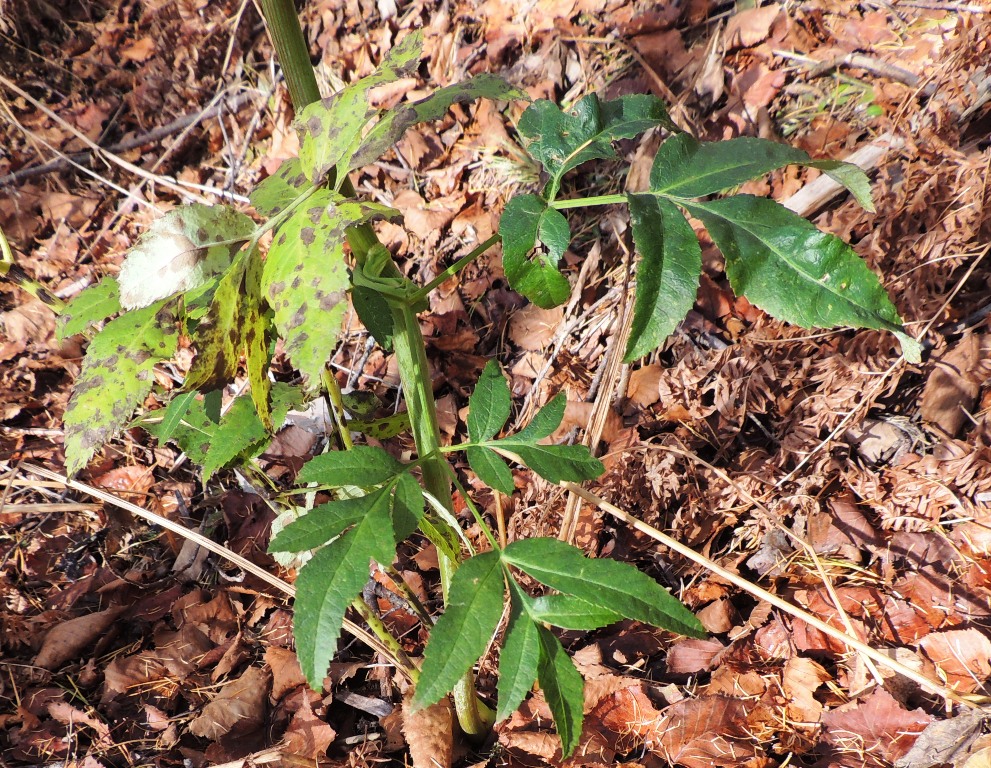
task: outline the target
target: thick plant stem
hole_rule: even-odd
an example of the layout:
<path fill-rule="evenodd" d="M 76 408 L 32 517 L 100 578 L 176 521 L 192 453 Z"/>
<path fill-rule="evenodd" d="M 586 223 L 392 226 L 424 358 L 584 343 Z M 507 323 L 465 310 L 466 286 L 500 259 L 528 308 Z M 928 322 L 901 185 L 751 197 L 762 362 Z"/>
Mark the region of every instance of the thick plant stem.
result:
<path fill-rule="evenodd" d="M 431 387 L 424 343 L 415 314 L 411 308 L 397 305 L 393 310 L 395 321 L 395 350 L 409 410 L 415 444 L 419 455 L 426 458 L 422 466 L 423 479 L 426 490 L 448 508 L 453 509 L 450 484 L 447 475 L 446 460 L 438 451 L 440 438 L 435 404 Z M 261 0 L 261 7 L 286 77 L 292 100 L 297 113 L 320 98 L 319 90 L 309 57 L 305 40 L 292 0 Z M 472 674 L 470 670 L 454 689 L 455 707 L 461 727 L 470 738 L 481 740 L 488 733 L 494 721 L 494 715 L 477 697 Z M 379 241 L 369 224 L 349 229 L 348 240 L 357 263 L 363 263 L 368 251 Z M 448 587 L 458 564 L 444 555 L 438 547 L 443 593 L 446 601 Z M 352 197 L 356 194 L 348 178 L 339 185 L 342 194 Z M 402 274 L 395 266 L 395 276 Z"/>

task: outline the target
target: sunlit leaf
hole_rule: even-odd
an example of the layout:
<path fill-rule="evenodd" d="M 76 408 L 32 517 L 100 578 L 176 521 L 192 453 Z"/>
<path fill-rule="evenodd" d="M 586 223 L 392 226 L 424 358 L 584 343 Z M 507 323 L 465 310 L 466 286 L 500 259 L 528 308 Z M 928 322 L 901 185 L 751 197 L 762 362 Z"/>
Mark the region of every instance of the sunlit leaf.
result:
<path fill-rule="evenodd" d="M 349 451 L 331 451 L 314 457 L 301 468 L 296 480 L 301 483 L 315 483 L 332 488 L 352 485 L 364 488 L 372 487 L 387 482 L 397 475 L 405 471 L 405 466 L 381 448 L 373 446 L 356 446 Z"/>
<path fill-rule="evenodd" d="M 565 629 L 576 630 L 594 630 L 619 621 L 623 618 L 622 615 L 608 608 L 593 604 L 572 595 L 560 594 L 554 594 L 534 598 L 528 608 L 533 619 Z"/>
<path fill-rule="evenodd" d="M 520 705 L 532 688 L 537 678 L 540 651 L 537 627 L 523 606 L 531 599 L 511 580 L 512 607 L 499 658 L 498 701 L 496 716 L 497 721 L 501 721 L 510 716 Z"/>
<path fill-rule="evenodd" d="M 580 740 L 582 728 L 584 699 L 584 682 L 574 663 L 555 636 L 548 630 L 538 625 L 537 630 L 539 646 L 538 680 L 552 714 L 554 722 L 562 743 L 562 757 L 568 757 L 573 753 Z"/>
<path fill-rule="evenodd" d="M 448 603 L 444 613 L 435 623 L 425 649 L 420 678 L 414 697 L 414 705 L 419 708 L 432 704 L 451 691 L 460 678 L 469 671 L 487 647 L 497 627 L 503 611 L 504 578 L 498 552 L 487 552 L 473 557 L 461 564 L 451 581 Z"/>
<path fill-rule="evenodd" d="M 251 203 L 260 215 L 269 218 L 281 213 L 300 197 L 305 192 L 313 186 L 304 172 L 299 157 L 293 157 L 283 162 L 275 172 L 256 186 L 249 195 Z"/>
<path fill-rule="evenodd" d="M 339 499 L 316 506 L 300 518 L 290 523 L 278 533 L 269 546 L 269 552 L 301 552 L 324 545 L 369 515 L 381 515 L 383 511 L 379 507 L 389 510 L 391 486 L 386 486 L 361 497 Z"/>
<path fill-rule="evenodd" d="M 57 340 L 61 342 L 66 338 L 75 334 L 86 332 L 93 325 L 119 312 L 121 308 L 118 282 L 113 277 L 106 277 L 95 285 L 90 286 L 78 294 L 58 317 L 56 322 Z"/>
<path fill-rule="evenodd" d="M 511 396 L 508 384 L 497 362 L 488 361 L 469 400 L 469 411 L 467 419 L 468 434 L 471 441 L 476 442 L 491 439 L 504 426 L 510 415 L 511 405 Z"/>
<path fill-rule="evenodd" d="M 527 194 L 513 197 L 506 206 L 500 219 L 499 232 L 502 238 L 504 270 L 512 288 L 543 308 L 550 308 L 564 303 L 570 295 L 570 285 L 567 279 L 558 269 L 559 262 L 570 242 L 571 235 L 567 220 L 559 211 L 548 207 L 546 201 L 537 195 Z"/>
<path fill-rule="evenodd" d="M 515 489 L 515 482 L 511 471 L 504 460 L 497 454 L 489 448 L 476 447 L 472 446 L 466 449 L 466 457 L 472 469 L 484 483 L 506 495 L 511 495 Z"/>

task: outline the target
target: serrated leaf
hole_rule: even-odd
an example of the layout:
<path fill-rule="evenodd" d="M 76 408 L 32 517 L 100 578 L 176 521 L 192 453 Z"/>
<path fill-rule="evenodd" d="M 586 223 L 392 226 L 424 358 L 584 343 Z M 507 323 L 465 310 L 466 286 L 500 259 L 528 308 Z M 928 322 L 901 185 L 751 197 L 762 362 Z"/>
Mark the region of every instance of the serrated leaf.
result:
<path fill-rule="evenodd" d="M 348 451 L 333 451 L 314 457 L 301 468 L 296 480 L 301 483 L 315 483 L 332 488 L 342 487 L 350 485 L 368 488 L 388 482 L 397 475 L 405 471 L 405 466 L 381 448 L 373 446 L 356 446 Z"/>
<path fill-rule="evenodd" d="M 276 172 L 258 184 L 249 195 L 249 200 L 259 214 L 266 218 L 271 218 L 281 213 L 299 198 L 312 184 L 303 171 L 300 158 L 294 157 L 283 161 Z"/>
<path fill-rule="evenodd" d="M 530 422 L 521 430 L 510 438 L 513 442 L 534 444 L 538 441 L 548 437 L 560 426 L 566 407 L 566 397 L 563 392 L 556 395 L 538 411 Z"/>
<path fill-rule="evenodd" d="M 634 313 L 624 358 L 627 363 L 652 352 L 674 331 L 694 305 L 697 295 L 702 266 L 701 251 L 694 231 L 674 204 L 667 200 L 650 195 L 630 194 L 628 199 L 633 237 L 640 259 L 638 263 Z"/>
<path fill-rule="evenodd" d="M 66 464 L 68 474 L 73 474 L 86 464 L 96 450 L 117 433 L 128 421 L 151 389 L 154 381 L 153 368 L 159 362 L 170 358 L 175 353 L 178 337 L 177 318 L 174 303 L 161 302 L 139 310 L 128 312 L 107 324 L 90 344 L 64 416 Z"/>
<path fill-rule="evenodd" d="M 604 465 L 592 455 L 587 447 L 582 445 L 505 445 L 509 450 L 517 455 L 527 467 L 549 482 L 556 483 L 567 481 L 578 483 L 596 478 L 604 472 Z"/>
<path fill-rule="evenodd" d="M 207 415 L 206 399 L 197 397 L 196 391 L 184 394 L 194 396 L 184 403 L 177 398 L 172 401 L 166 409 L 162 422 L 144 424 L 146 430 L 162 442 L 173 440 L 194 464 L 202 466 L 217 428 L 217 423 Z M 183 410 L 177 425 L 169 413 L 174 407 L 176 411 Z"/>
<path fill-rule="evenodd" d="M 511 496 L 515 489 L 515 482 L 511 471 L 503 459 L 499 457 L 496 453 L 488 448 L 471 446 L 465 450 L 467 460 L 472 469 L 484 483 L 504 494 Z"/>
<path fill-rule="evenodd" d="M 729 189 L 791 164 L 818 168 L 848 189 L 866 210 L 873 212 L 869 181 L 863 171 L 853 164 L 837 161 L 813 161 L 807 153 L 789 145 L 753 137 L 744 137 L 714 142 L 700 142 L 690 135 L 682 133 L 668 139 L 658 150 L 651 170 L 649 184 L 651 192 L 685 198 L 698 198 Z"/>
<path fill-rule="evenodd" d="M 249 255 L 245 273 L 243 305 L 243 326 L 242 331 L 244 342 L 245 368 L 250 388 L 250 394 L 260 419 L 269 431 L 273 430 L 270 399 L 272 385 L 269 377 L 270 357 L 268 339 L 271 324 L 262 292 L 262 282 L 263 264 L 256 250 Z"/>
<path fill-rule="evenodd" d="M 404 540 L 416 530 L 420 520 L 424 518 L 425 503 L 423 492 L 419 483 L 414 477 L 405 471 L 399 478 L 393 499 L 392 516 L 394 530 L 398 541 Z"/>
<path fill-rule="evenodd" d="M 560 594 L 553 594 L 532 599 L 529 609 L 531 617 L 535 620 L 565 629 L 591 631 L 615 623 L 623 619 L 622 615 L 608 608 L 593 604 L 572 595 Z"/>
<path fill-rule="evenodd" d="M 441 88 L 422 100 L 409 104 L 398 105 L 388 112 L 364 138 L 346 167 L 346 171 L 357 169 L 376 161 L 397 142 L 409 127 L 417 124 L 442 119 L 453 104 L 470 102 L 480 98 L 497 99 L 528 99 L 526 92 L 511 85 L 496 75 L 486 73 L 473 77 L 466 81 Z"/>
<path fill-rule="evenodd" d="M 512 597 L 512 607 L 499 658 L 498 698 L 496 721 L 500 722 L 515 712 L 532 688 L 537 678 L 540 651 L 537 628 L 524 606 L 531 600 L 514 581 L 510 580 L 510 590 Z"/>
<path fill-rule="evenodd" d="M 503 562 L 513 565 L 549 587 L 619 613 L 626 617 L 693 637 L 705 637 L 705 631 L 698 619 L 666 590 L 645 574 L 628 564 L 608 559 L 589 559 L 576 548 L 562 541 L 549 538 L 535 538 L 512 542 L 503 552 Z"/>
<path fill-rule="evenodd" d="M 201 471 L 205 483 L 216 471 L 249 452 L 250 448 L 260 442 L 265 441 L 270 436 L 258 416 L 250 397 L 237 397 L 223 416 L 210 442 L 210 446 L 202 463 Z"/>
<path fill-rule="evenodd" d="M 241 245 L 251 237 L 256 227 L 250 218 L 230 207 L 190 204 L 174 209 L 155 221 L 129 251 L 118 276 L 121 306 L 127 309 L 144 307 L 171 295 L 197 288 L 228 268 Z"/>
<path fill-rule="evenodd" d="M 485 650 L 497 627 L 503 612 L 504 579 L 498 552 L 487 552 L 473 557 L 461 564 L 451 581 L 447 606 L 443 615 L 435 623 L 425 650 L 419 683 L 414 696 L 414 706 L 418 708 L 431 705 L 450 692 L 462 676 L 469 671 Z"/>
<path fill-rule="evenodd" d="M 213 390 L 224 388 L 236 374 L 240 359 L 241 339 L 244 323 L 241 316 L 246 260 L 242 258 L 218 280 L 208 311 L 196 326 L 194 337 L 197 353 L 182 384 L 186 389 Z"/>
<path fill-rule="evenodd" d="M 302 552 L 324 545 L 358 523 L 368 515 L 383 513 L 378 507 L 384 506 L 385 511 L 389 510 L 391 486 L 386 486 L 364 496 L 353 498 L 339 499 L 316 506 L 306 514 L 283 528 L 269 545 L 269 552 Z"/>
<path fill-rule="evenodd" d="M 319 189 L 276 230 L 264 266 L 262 277 L 263 292 L 274 312 L 274 323 L 284 338 L 286 353 L 304 376 L 308 386 L 313 390 L 319 385 L 324 366 L 336 345 L 347 304 L 345 295 L 351 283 L 343 252 L 347 228 L 376 216 L 395 213 L 384 206 L 345 200 L 328 189 Z"/>
<path fill-rule="evenodd" d="M 359 594 L 368 580 L 370 560 L 388 566 L 394 558 L 395 539 L 387 503 L 372 508 L 351 530 L 316 552 L 301 570 L 295 584 L 294 632 L 298 660 L 310 687 L 320 690 L 330 662 L 335 654 L 345 612 L 353 599 Z"/>
<path fill-rule="evenodd" d="M 535 102 L 521 116 L 518 127 L 528 152 L 542 164 L 551 177 L 546 194 L 548 200 L 555 199 L 563 174 L 589 160 L 612 158 L 617 156 L 611 142 L 624 138 L 632 138 L 655 126 L 671 124 L 662 102 L 651 95 L 628 95 L 612 101 L 600 102 L 596 94 L 589 94 L 576 103 L 570 112 L 564 112 L 553 102 L 542 100 Z"/>
<path fill-rule="evenodd" d="M 511 410 L 511 395 L 509 387 L 498 363 L 491 359 L 486 365 L 469 400 L 469 410 L 467 421 L 469 440 L 473 442 L 485 441 L 495 436 L 509 418 Z"/>
<path fill-rule="evenodd" d="M 389 51 L 375 72 L 346 87 L 327 99 L 308 105 L 302 112 L 298 120 L 302 133 L 299 157 L 302 170 L 313 184 L 318 184 L 339 164 L 347 162 L 360 143 L 362 133 L 369 120 L 376 113 L 368 106 L 367 93 L 376 86 L 392 82 L 414 73 L 419 64 L 422 51 L 422 32 L 415 32 L 406 37 Z"/>
<path fill-rule="evenodd" d="M 584 682 L 574 663 L 555 636 L 543 627 L 537 626 L 539 649 L 538 679 L 551 713 L 562 744 L 562 757 L 566 758 L 572 754 L 580 741 L 583 719 L 584 693 Z"/>
<path fill-rule="evenodd" d="M 546 201 L 537 195 L 527 194 L 513 197 L 506 206 L 499 223 L 499 232 L 502 239 L 504 271 L 512 288 L 542 308 L 551 308 L 565 302 L 570 295 L 571 288 L 567 279 L 558 269 L 559 261 L 570 243 L 571 235 L 567 220 L 559 211 L 548 207 Z M 536 252 L 538 244 L 545 248 Z"/>
<path fill-rule="evenodd" d="M 57 340 L 60 342 L 70 336 L 88 331 L 91 326 L 121 311 L 118 283 L 113 277 L 106 277 L 98 283 L 83 290 L 70 302 L 58 317 L 56 323 Z"/>
<path fill-rule="evenodd" d="M 837 237 L 820 231 L 814 225 L 771 200 L 747 195 L 739 195 L 704 203 L 685 203 L 684 207 L 703 222 L 711 237 L 726 259 L 726 272 L 733 290 L 777 318 L 808 328 L 850 326 L 889 330 L 900 338 L 906 358 L 913 362 L 919 345 L 905 332 L 897 312 L 876 275 L 853 249 Z"/>

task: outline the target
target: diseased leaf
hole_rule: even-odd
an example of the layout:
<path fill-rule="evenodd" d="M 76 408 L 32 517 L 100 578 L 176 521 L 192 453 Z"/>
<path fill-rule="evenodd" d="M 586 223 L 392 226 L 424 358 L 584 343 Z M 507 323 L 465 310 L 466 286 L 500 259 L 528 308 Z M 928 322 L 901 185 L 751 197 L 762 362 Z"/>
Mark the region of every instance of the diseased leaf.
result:
<path fill-rule="evenodd" d="M 417 124 L 441 119 L 455 102 L 459 104 L 482 98 L 498 100 L 507 99 L 528 99 L 526 92 L 511 85 L 496 75 L 484 73 L 465 81 L 441 88 L 422 100 L 409 104 L 400 105 L 390 110 L 365 137 L 347 165 L 346 171 L 357 169 L 376 161 L 397 142 L 409 127 Z"/>
<path fill-rule="evenodd" d="M 538 680 L 552 714 L 554 722 L 562 743 L 562 758 L 572 755 L 580 740 L 583 720 L 584 690 L 584 682 L 574 663 L 555 636 L 548 630 L 543 627 L 537 626 L 539 646 Z"/>
<path fill-rule="evenodd" d="M 922 356 L 919 344 L 906 333 L 897 312 L 875 274 L 851 247 L 835 236 L 822 232 L 809 222 L 771 200 L 747 195 L 737 195 L 730 198 L 703 203 L 684 203 L 684 207 L 701 220 L 726 260 L 726 272 L 734 291 L 777 318 L 806 327 L 854 326 L 888 330 L 896 334 L 902 343 L 903 353 L 908 360 L 918 362 Z"/>
<path fill-rule="evenodd" d="M 347 303 L 346 296 L 350 281 L 344 255 L 345 234 L 348 227 L 384 214 L 393 215 L 394 211 L 381 205 L 348 201 L 326 189 L 319 189 L 276 230 L 264 266 L 262 281 L 264 293 L 274 312 L 275 324 L 285 341 L 285 349 L 293 363 L 305 377 L 310 389 L 318 388 L 324 366 L 336 345 Z"/>
<path fill-rule="evenodd" d="M 270 358 L 268 338 L 271 322 L 262 292 L 262 280 L 263 264 L 257 250 L 249 254 L 244 280 L 243 315 L 243 326 L 241 330 L 244 339 L 245 367 L 250 387 L 250 394 L 260 419 L 269 432 L 273 429 L 270 400 L 271 384 L 268 374 L 270 363 Z"/>
<path fill-rule="evenodd" d="M 634 313 L 624 358 L 629 363 L 657 349 L 674 331 L 694 305 L 698 291 L 702 265 L 700 248 L 694 232 L 680 211 L 670 201 L 650 195 L 630 194 L 628 199 L 633 237 L 640 259 L 637 269 Z"/>
<path fill-rule="evenodd" d="M 91 342 L 64 417 L 66 466 L 67 473 L 72 475 L 86 464 L 96 450 L 112 437 L 126 424 L 153 386 L 153 367 L 174 354 L 178 339 L 177 316 L 174 302 L 160 302 L 139 310 L 129 312 L 110 322 Z"/>
<path fill-rule="evenodd" d="M 570 295 L 570 285 L 567 279 L 558 269 L 558 263 L 570 243 L 571 235 L 567 220 L 559 211 L 548 207 L 546 201 L 537 195 L 527 194 L 513 197 L 506 206 L 499 223 L 499 233 L 502 238 L 504 271 L 512 288 L 545 309 L 564 303 Z M 543 252 L 538 251 L 530 258 L 538 244 L 544 246 Z"/>
<path fill-rule="evenodd" d="M 432 704 L 451 691 L 458 681 L 474 664 L 485 650 L 497 627 L 503 611 L 504 578 L 498 552 L 488 552 L 472 557 L 460 565 L 451 582 L 447 607 L 434 626 L 425 650 L 420 679 L 414 697 L 414 705 L 418 708 Z"/>
<path fill-rule="evenodd" d="M 241 335 L 244 325 L 241 314 L 244 291 L 244 276 L 247 260 L 241 257 L 218 281 L 207 314 L 198 322 L 194 336 L 197 353 L 186 375 L 183 386 L 187 389 L 214 390 L 223 388 L 236 375 L 240 359 Z"/>
<path fill-rule="evenodd" d="M 601 102 L 595 94 L 589 94 L 576 103 L 570 112 L 564 112 L 553 102 L 542 100 L 535 102 L 521 116 L 518 127 L 528 152 L 542 164 L 551 177 L 547 186 L 546 197 L 549 201 L 555 199 L 563 174 L 589 160 L 612 158 L 617 156 L 611 142 L 624 138 L 632 138 L 655 126 L 662 125 L 672 126 L 662 101 L 650 95 L 628 95 L 612 101 Z"/>
<path fill-rule="evenodd" d="M 382 515 L 381 507 L 388 511 L 390 503 L 391 486 L 386 486 L 364 496 L 353 498 L 339 499 L 316 506 L 303 516 L 289 524 L 278 533 L 269 545 L 269 552 L 289 552 L 298 553 L 324 545 L 369 515 Z"/>
<path fill-rule="evenodd" d="M 202 286 L 211 278 L 225 271 L 231 264 L 234 255 L 255 231 L 255 224 L 249 217 L 229 207 L 189 204 L 174 209 L 155 221 L 129 251 L 118 276 L 121 306 L 126 309 L 141 308 L 179 292 L 185 292 Z"/>
<path fill-rule="evenodd" d="M 177 395 L 169 403 L 164 412 L 155 432 L 156 437 L 161 441 L 171 440 L 199 393 L 192 391 Z"/>
<path fill-rule="evenodd" d="M 510 590 L 512 597 L 512 607 L 499 658 L 498 699 L 496 717 L 497 723 L 510 716 L 520 705 L 532 688 L 537 678 L 540 651 L 537 627 L 524 608 L 531 600 L 514 581 L 510 580 Z"/>
<path fill-rule="evenodd" d="M 515 489 L 515 482 L 511 471 L 503 459 L 499 457 L 496 453 L 488 448 L 471 446 L 466 449 L 466 457 L 472 469 L 483 482 L 502 493 L 511 496 Z"/>
<path fill-rule="evenodd" d="M 70 336 L 88 331 L 91 326 L 121 311 L 118 283 L 113 277 L 106 277 L 98 283 L 83 290 L 70 302 L 58 317 L 56 323 L 57 340 L 60 342 Z"/>
<path fill-rule="evenodd" d="M 529 610 L 534 620 L 542 622 L 565 629 L 578 630 L 594 630 L 622 620 L 623 616 L 614 611 L 570 595 L 562 594 L 552 594 L 532 599 Z"/>
<path fill-rule="evenodd" d="M 388 416 L 368 421 L 361 419 L 352 419 L 348 421 L 348 428 L 355 432 L 359 432 L 380 441 L 390 439 L 402 433 L 410 430 L 409 414 L 405 411 Z"/>
<path fill-rule="evenodd" d="M 574 547 L 562 541 L 548 538 L 535 538 L 512 542 L 503 552 L 503 561 L 520 569 L 547 586 L 616 612 L 630 618 L 693 637 L 705 637 L 705 630 L 695 616 L 666 590 L 645 574 L 628 564 L 608 559 L 590 559 Z"/>
<path fill-rule="evenodd" d="M 353 599 L 359 594 L 368 580 L 370 560 L 389 566 L 395 555 L 395 540 L 387 502 L 375 506 L 348 532 L 317 551 L 301 570 L 295 584 L 297 590 L 294 614 L 294 633 L 300 665 L 311 687 L 320 690 L 330 662 L 335 654 L 345 612 Z"/>
<path fill-rule="evenodd" d="M 248 196 L 257 213 L 267 218 L 271 218 L 281 213 L 310 188 L 312 184 L 303 171 L 300 158 L 294 157 L 284 161 L 273 174 L 258 184 Z"/>
<path fill-rule="evenodd" d="M 698 198 L 726 190 L 775 170 L 792 164 L 818 168 L 848 189 L 866 210 L 875 211 L 871 199 L 869 180 L 862 170 L 853 164 L 830 160 L 813 161 L 807 153 L 789 145 L 758 138 L 744 137 L 714 142 L 700 142 L 688 134 L 683 133 L 667 139 L 657 152 L 651 171 L 649 184 L 651 192 L 683 198 Z"/>
<path fill-rule="evenodd" d="M 406 470 L 405 466 L 381 448 L 372 446 L 356 446 L 349 451 L 333 451 L 314 457 L 302 467 L 297 477 L 299 483 L 315 483 L 332 488 L 351 486 L 368 488 L 385 483 Z"/>
<path fill-rule="evenodd" d="M 374 73 L 357 81 L 330 97 L 306 106 L 298 118 L 302 135 L 299 157 L 302 170 L 313 184 L 318 185 L 339 163 L 346 165 L 361 141 L 361 134 L 375 111 L 370 108 L 367 98 L 368 92 L 376 86 L 392 82 L 414 73 L 420 61 L 422 50 L 422 32 L 414 32 L 406 37 L 390 50 Z M 345 174 L 340 174 L 339 183 Z"/>
<path fill-rule="evenodd" d="M 495 436 L 509 418 L 511 409 L 511 394 L 507 383 L 498 363 L 493 360 L 487 363 L 469 400 L 469 410 L 467 421 L 469 439 L 473 442 L 485 441 Z"/>

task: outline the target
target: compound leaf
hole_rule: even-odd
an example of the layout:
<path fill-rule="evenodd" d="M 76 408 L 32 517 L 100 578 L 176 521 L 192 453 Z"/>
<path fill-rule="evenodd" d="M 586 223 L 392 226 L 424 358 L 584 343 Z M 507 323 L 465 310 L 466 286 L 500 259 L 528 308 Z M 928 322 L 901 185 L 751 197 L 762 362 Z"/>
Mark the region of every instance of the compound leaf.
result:
<path fill-rule="evenodd" d="M 853 249 L 837 237 L 820 231 L 813 224 L 771 200 L 747 195 L 738 195 L 725 199 L 702 203 L 683 203 L 686 209 L 701 220 L 726 260 L 726 272 L 733 290 L 777 318 L 805 327 L 853 326 L 890 330 L 900 339 L 905 358 L 917 363 L 921 357 L 920 345 L 905 332 L 899 316 L 876 275 Z"/>
<path fill-rule="evenodd" d="M 511 471 L 502 458 L 488 448 L 472 446 L 466 449 L 466 457 L 472 470 L 476 473 L 481 480 L 491 487 L 506 495 L 511 495 L 515 489 L 515 482 Z"/>
<path fill-rule="evenodd" d="M 367 488 L 386 483 L 405 470 L 405 466 L 381 448 L 373 446 L 356 446 L 346 451 L 333 451 L 314 457 L 302 467 L 297 477 L 300 483 L 315 483 L 332 488 L 351 486 Z"/>
<path fill-rule="evenodd" d="M 369 565 L 372 560 L 384 565 L 390 564 L 395 554 L 395 540 L 387 502 L 373 506 L 351 530 L 317 551 L 301 570 L 295 584 L 297 590 L 294 614 L 294 633 L 300 665 L 310 686 L 319 690 L 331 660 L 335 654 L 345 612 L 353 599 L 359 594 L 369 578 Z"/>
<path fill-rule="evenodd" d="M 560 426 L 566 407 L 566 397 L 563 392 L 557 394 L 548 403 L 544 405 L 527 425 L 517 433 L 509 438 L 515 442 L 532 444 L 551 435 Z"/>
<path fill-rule="evenodd" d="M 503 561 L 518 568 L 549 587 L 580 598 L 592 604 L 620 613 L 624 616 L 689 636 L 704 637 L 705 631 L 698 619 L 665 589 L 652 579 L 631 565 L 610 559 L 589 559 L 576 548 L 562 541 L 549 538 L 535 538 L 512 542 L 502 553 Z"/>
<path fill-rule="evenodd" d="M 548 207 L 546 200 L 532 193 L 513 197 L 506 206 L 499 223 L 499 233 L 502 238 L 504 271 L 512 288 L 543 308 L 551 308 L 565 302 L 570 294 L 570 284 L 557 266 L 572 238 L 566 218 L 559 211 Z M 530 255 L 539 245 L 545 247 L 531 259 Z"/>
<path fill-rule="evenodd" d="M 539 649 L 538 680 L 552 714 L 555 725 L 562 743 L 562 757 L 567 757 L 571 755 L 580 741 L 583 719 L 584 693 L 584 681 L 570 657 L 555 636 L 543 626 L 537 626 Z"/>
<path fill-rule="evenodd" d="M 106 277 L 98 283 L 83 290 L 71 301 L 57 319 L 56 326 L 57 340 L 61 341 L 70 336 L 85 332 L 93 325 L 120 311 L 119 285 L 113 277 Z"/>
<path fill-rule="evenodd" d="M 496 75 L 485 73 L 474 77 L 464 82 L 453 84 L 437 90 L 429 96 L 417 102 L 397 106 L 388 112 L 365 137 L 346 166 L 346 172 L 362 167 L 375 161 L 400 139 L 407 129 L 416 124 L 437 120 L 443 117 L 453 104 L 470 102 L 479 98 L 498 99 L 528 99 L 527 94 Z"/>
<path fill-rule="evenodd" d="M 186 292 L 201 286 L 230 267 L 234 255 L 253 234 L 256 227 L 249 217 L 227 206 L 209 206 L 201 204 L 190 204 L 174 209 L 155 221 L 130 250 L 122 265 L 118 278 L 121 306 L 127 309 L 141 308 L 179 292 Z"/>
<path fill-rule="evenodd" d="M 648 95 L 628 95 L 612 101 L 601 102 L 595 94 L 589 94 L 576 103 L 570 112 L 564 112 L 553 102 L 542 100 L 535 102 L 521 116 L 518 127 L 529 154 L 539 161 L 551 177 L 547 187 L 547 200 L 553 200 L 556 196 L 561 179 L 566 172 L 589 160 L 611 158 L 617 156 L 611 142 L 624 138 L 632 138 L 655 126 L 671 124 L 663 104 L 658 98 Z"/>
<path fill-rule="evenodd" d="M 123 427 L 151 389 L 154 380 L 153 369 L 156 364 L 171 357 L 176 349 L 178 337 L 177 316 L 174 302 L 160 302 L 136 311 L 128 312 L 107 324 L 90 344 L 64 416 L 66 465 L 68 475 L 73 474 L 85 464 L 100 447 Z"/>
<path fill-rule="evenodd" d="M 469 413 L 467 419 L 469 439 L 473 442 L 489 440 L 504 426 L 510 415 L 511 407 L 511 396 L 509 387 L 497 362 L 490 360 L 486 365 L 469 400 Z"/>
<path fill-rule="evenodd" d="M 447 608 L 434 626 L 425 650 L 420 679 L 414 697 L 414 706 L 418 708 L 429 706 L 451 691 L 458 681 L 472 666 L 485 650 L 497 627 L 503 611 L 504 578 L 498 552 L 487 552 L 470 558 L 459 567 L 451 581 Z"/>
<path fill-rule="evenodd" d="M 514 581 L 510 580 L 510 590 L 512 597 L 511 611 L 499 658 L 498 699 L 496 718 L 497 722 L 505 719 L 516 710 L 530 691 L 537 678 L 540 651 L 537 627 L 525 608 L 531 600 Z"/>
<path fill-rule="evenodd" d="M 666 199 L 644 194 L 629 194 L 628 199 L 634 243 L 641 257 L 637 269 L 634 314 L 624 359 L 631 361 L 643 356 L 660 346 L 686 316 L 696 300 L 702 267 L 701 250 L 693 230 L 676 206 Z"/>
<path fill-rule="evenodd" d="M 388 510 L 390 499 L 391 486 L 386 486 L 361 497 L 339 499 L 316 506 L 304 515 L 283 528 L 270 543 L 268 552 L 289 552 L 298 553 L 324 545 L 369 515 L 381 514 L 379 507 L 383 505 Z"/>

